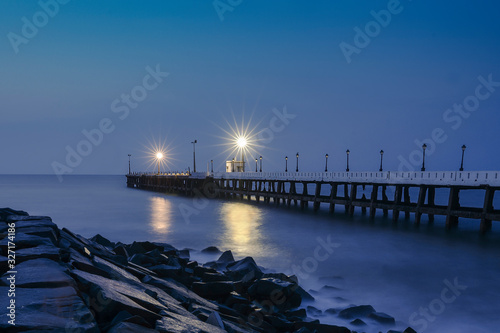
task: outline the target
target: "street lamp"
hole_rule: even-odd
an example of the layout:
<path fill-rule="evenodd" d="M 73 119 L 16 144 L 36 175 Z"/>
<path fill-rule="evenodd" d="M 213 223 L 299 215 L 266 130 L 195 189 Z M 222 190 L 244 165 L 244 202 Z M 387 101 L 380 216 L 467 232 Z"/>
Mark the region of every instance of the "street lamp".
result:
<path fill-rule="evenodd" d="M 213 167 L 213 160 L 211 160 L 211 172 L 213 173 L 214 172 Z"/>
<path fill-rule="evenodd" d="M 259 159 L 255 158 L 255 164 L 256 162 L 255 167 L 256 165 L 255 169 L 255 172 L 258 172 L 258 160 Z"/>
<path fill-rule="evenodd" d="M 196 166 L 195 151 L 195 145 L 197 142 L 197 140 L 193 140 L 195 141 L 191 142 L 193 145 L 193 172 L 196 173 Z"/>
<path fill-rule="evenodd" d="M 158 164 L 158 176 L 160 173 L 160 163 L 164 156 L 163 155 L 161 152 L 158 152 L 156 155 L 157 160 Z"/>
<path fill-rule="evenodd" d="M 286 163 L 285 172 L 288 172 L 288 156 L 285 156 L 285 163 L 286 161 L 285 165 Z"/>
<path fill-rule="evenodd" d="M 462 153 L 461 164 L 460 171 L 464 171 L 463 165 L 464 159 L 464 153 L 466 149 L 466 145 L 464 145 L 460 148 L 462 148 Z"/>
<path fill-rule="evenodd" d="M 327 153 L 325 156 L 326 163 L 325 164 L 325 172 L 328 172 L 328 160 L 329 156 Z"/>
<path fill-rule="evenodd" d="M 382 172 L 383 170 L 383 157 L 384 151 L 382 150 L 380 150 L 381 159 L 380 160 L 380 166 L 379 171 Z"/>
<path fill-rule="evenodd" d="M 234 169 L 235 158 L 233 158 L 232 161 L 232 172 L 236 171 Z"/>
<path fill-rule="evenodd" d="M 244 152 L 244 151 L 247 144 L 247 139 L 244 137 L 239 137 L 236 141 L 237 148 L 238 147 L 241 151 L 241 157 L 243 168 L 242 166 L 242 171 L 245 172 Z"/>
<path fill-rule="evenodd" d="M 299 154 L 297 151 L 296 158 L 296 172 L 300 171 L 299 170 Z"/>
<path fill-rule="evenodd" d="M 129 165 L 129 171 L 128 173 L 130 176 L 131 172 L 131 163 L 130 159 L 132 155 L 130 154 L 128 154 L 129 161 L 128 165 L 129 163 L 128 167 Z"/>
<path fill-rule="evenodd" d="M 262 172 L 262 161 L 263 157 L 261 156 L 259 157 L 260 161 L 260 172 Z"/>
<path fill-rule="evenodd" d="M 423 158 L 421 171 L 425 171 L 425 151 L 427 147 L 428 146 L 424 143 L 422 146 L 423 152 Z"/>
<path fill-rule="evenodd" d="M 349 159 L 350 151 L 348 148 L 346 151 L 347 161 L 346 173 L 347 172 L 349 172 Z"/>

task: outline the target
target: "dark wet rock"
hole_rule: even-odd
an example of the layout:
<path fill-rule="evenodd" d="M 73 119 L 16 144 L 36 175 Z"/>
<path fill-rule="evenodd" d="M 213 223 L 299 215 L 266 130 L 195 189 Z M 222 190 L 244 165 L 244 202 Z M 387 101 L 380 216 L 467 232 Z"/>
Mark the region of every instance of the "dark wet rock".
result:
<path fill-rule="evenodd" d="M 213 299 L 214 298 L 227 297 L 230 293 L 234 291 L 235 289 L 233 282 L 221 281 L 217 282 L 194 282 L 192 286 L 193 291 L 202 297 Z"/>
<path fill-rule="evenodd" d="M 322 311 L 313 306 L 307 306 L 306 310 L 308 311 L 306 312 L 313 316 L 320 316 L 322 315 Z"/>
<path fill-rule="evenodd" d="M 305 327 L 303 327 L 299 329 L 294 332 L 295 333 L 313 333 L 310 330 Z"/>
<path fill-rule="evenodd" d="M 369 314 L 369 317 L 380 323 L 387 324 L 395 324 L 395 319 L 387 314 L 380 312 L 374 312 Z"/>
<path fill-rule="evenodd" d="M 291 309 L 300 306 L 302 299 L 300 295 L 296 291 L 297 285 L 294 283 L 282 281 L 278 279 L 268 278 L 258 280 L 248 288 L 248 294 L 253 297 L 259 300 L 269 300 L 277 307 L 281 309 Z"/>
<path fill-rule="evenodd" d="M 359 306 L 353 306 L 345 309 L 339 312 L 339 317 L 346 319 L 352 319 L 360 317 L 366 317 L 371 314 L 375 312 L 375 309 L 370 305 L 361 305 Z"/>
<path fill-rule="evenodd" d="M 109 259 L 116 262 L 115 253 L 106 247 L 99 244 L 91 241 L 79 235 L 73 233 L 65 228 L 60 231 L 60 236 L 64 239 L 71 244 L 70 246 L 82 254 L 89 256 L 97 255 L 103 258 Z"/>
<path fill-rule="evenodd" d="M 253 258 L 247 257 L 243 259 L 227 265 L 227 269 L 226 274 L 234 280 L 249 281 L 253 279 L 259 279 L 263 274 L 262 272 L 255 262 Z"/>
<path fill-rule="evenodd" d="M 296 309 L 298 310 L 294 310 L 286 311 L 285 314 L 288 317 L 293 317 L 306 318 L 307 316 L 306 310 L 304 309 Z"/>
<path fill-rule="evenodd" d="M 226 276 L 224 274 L 218 273 L 213 273 L 205 272 L 201 277 L 203 281 L 208 282 L 227 281 L 231 280 Z"/>
<path fill-rule="evenodd" d="M 172 313 L 168 313 L 162 318 L 156 322 L 155 329 L 161 333 L 188 333 L 186 332 L 195 333 L 225 333 L 226 331 L 216 327 L 214 325 L 208 324 L 197 319 L 191 319 Z"/>
<path fill-rule="evenodd" d="M 12 216 L 10 215 L 25 216 L 29 216 L 29 214 L 27 212 L 18 210 L 14 210 L 10 208 L 0 208 L 0 220 L 2 221 L 6 221 L 7 217 Z"/>
<path fill-rule="evenodd" d="M 109 333 L 135 333 L 139 332 L 144 333 L 158 333 L 158 331 L 154 329 L 149 328 L 136 324 L 128 322 L 121 322 L 112 327 L 108 332 Z"/>
<path fill-rule="evenodd" d="M 51 227 L 35 226 L 28 226 L 30 227 L 17 228 L 17 233 L 19 234 L 23 234 L 37 236 L 50 239 L 53 245 L 57 245 L 59 240 L 59 234 L 57 229 Z"/>
<path fill-rule="evenodd" d="M 92 314 L 78 295 L 74 288 L 70 287 L 64 287 L 60 288 L 16 288 L 16 308 L 17 312 L 15 324 L 16 331 L 34 331 L 38 332 L 42 330 L 57 332 L 78 332 L 95 333 L 100 332 Z M 0 318 L 0 331 L 5 332 L 12 331 L 12 325 L 8 324 L 9 317 L 3 314 Z M 8 291 L 8 287 L 0 287 L 0 295 L 7 295 Z"/>
<path fill-rule="evenodd" d="M 158 260 L 153 257 L 140 253 L 136 253 L 129 258 L 129 261 L 135 264 L 145 267 L 149 267 L 154 266 L 158 264 Z"/>
<path fill-rule="evenodd" d="M 221 254 L 221 255 L 217 260 L 218 263 L 231 263 L 235 261 L 231 251 L 229 250 Z"/>
<path fill-rule="evenodd" d="M 221 253 L 221 252 L 217 247 L 213 246 L 210 246 L 206 248 L 201 251 L 203 253 L 213 253 L 211 254 Z"/>
<path fill-rule="evenodd" d="M 153 323 L 161 317 L 157 314 L 165 307 L 141 290 L 126 283 L 109 279 L 77 270 L 73 270 L 72 274 L 78 283 L 80 289 L 93 297 L 93 301 L 90 301 L 91 309 L 95 311 L 97 320 L 106 322 L 113 320 L 116 313 L 124 310 L 134 315 L 140 316 L 150 323 Z"/>
<path fill-rule="evenodd" d="M 410 327 L 409 327 L 402 332 L 404 333 L 417 333 L 415 330 Z"/>
<path fill-rule="evenodd" d="M 194 303 L 208 308 L 211 310 L 218 310 L 218 307 L 214 304 L 202 298 L 192 291 L 187 288 L 187 287 L 172 279 L 161 279 L 154 277 L 150 276 L 146 276 L 142 281 L 143 283 L 152 285 L 157 287 L 165 291 L 175 299 L 181 303 L 187 305 Z"/>
<path fill-rule="evenodd" d="M 126 258 L 129 258 L 129 253 L 127 251 L 126 247 L 122 245 L 118 245 L 112 249 L 118 255 L 122 256 Z"/>
<path fill-rule="evenodd" d="M 273 327 L 281 330 L 285 330 L 287 331 L 293 328 L 293 323 L 284 318 L 281 318 L 277 316 L 272 316 L 268 315 L 263 318 Z"/>
<path fill-rule="evenodd" d="M 298 284 L 298 280 L 296 276 L 292 275 L 293 276 L 287 276 L 286 274 L 280 273 L 266 273 L 262 275 L 261 278 L 270 278 L 279 279 L 279 280 L 293 283 Z"/>
<path fill-rule="evenodd" d="M 25 261 L 34 259 L 43 258 L 49 259 L 54 261 L 58 261 L 61 259 L 60 254 L 60 249 L 54 246 L 39 245 L 39 246 L 22 249 L 16 251 L 16 260 L 17 264 Z"/>
<path fill-rule="evenodd" d="M 160 277 L 165 278 L 175 278 L 179 276 L 181 272 L 182 268 L 180 265 L 176 266 L 172 266 L 163 264 L 162 265 L 158 265 L 149 267 L 149 269 L 156 273 Z"/>
<path fill-rule="evenodd" d="M 17 250 L 23 249 L 30 248 L 42 245 L 47 246 L 56 246 L 50 239 L 34 235 L 30 235 L 22 233 L 17 232 L 15 239 L 15 246 Z M 0 241 L 0 248 L 7 254 L 8 243 L 11 241 L 7 238 L 5 238 Z"/>
<path fill-rule="evenodd" d="M 204 277 L 202 276 L 206 273 L 214 273 L 212 274 L 218 273 L 217 270 L 216 270 L 212 268 L 200 266 L 196 266 L 198 267 L 194 267 L 194 274 L 199 277 Z"/>
<path fill-rule="evenodd" d="M 356 326 L 366 326 L 366 323 L 362 320 L 358 318 L 353 320 L 350 323 L 351 325 Z"/>
<path fill-rule="evenodd" d="M 315 299 L 314 297 L 297 284 L 295 288 L 295 292 L 300 295 L 303 301 L 314 301 Z"/>
<path fill-rule="evenodd" d="M 184 249 L 180 251 L 179 252 L 179 257 L 185 259 L 189 260 L 190 258 L 190 250 L 188 249 Z"/>
<path fill-rule="evenodd" d="M 405 333 L 403 332 L 394 330 L 391 330 L 387 331 L 387 333 Z"/>
<path fill-rule="evenodd" d="M 101 258 L 95 255 L 92 261 L 93 266 L 100 269 L 104 271 L 113 279 L 120 281 L 132 281 L 138 283 L 141 281 L 134 275 L 125 270 L 113 263 Z"/>
<path fill-rule="evenodd" d="M 213 311 L 208 317 L 206 321 L 206 323 L 210 324 L 214 326 L 223 330 L 225 329 L 225 326 L 221 317 L 219 313 L 215 311 Z"/>
<path fill-rule="evenodd" d="M 229 307 L 233 307 L 236 304 L 250 304 L 250 302 L 249 300 L 238 293 L 233 291 L 233 292 L 230 293 L 226 299 L 224 304 Z"/>
<path fill-rule="evenodd" d="M 67 268 L 51 260 L 44 258 L 40 258 L 22 262 L 16 266 L 15 285 L 19 288 L 55 288 L 69 286 L 77 287 L 74 281 L 67 273 Z M 2 276 L 1 281 L 3 285 L 9 285 L 9 281 L 7 280 L 11 275 L 7 273 Z"/>
<path fill-rule="evenodd" d="M 89 239 L 92 241 L 108 248 L 111 249 L 115 247 L 115 244 L 107 239 L 101 235 L 99 234 L 97 234 L 93 237 Z"/>

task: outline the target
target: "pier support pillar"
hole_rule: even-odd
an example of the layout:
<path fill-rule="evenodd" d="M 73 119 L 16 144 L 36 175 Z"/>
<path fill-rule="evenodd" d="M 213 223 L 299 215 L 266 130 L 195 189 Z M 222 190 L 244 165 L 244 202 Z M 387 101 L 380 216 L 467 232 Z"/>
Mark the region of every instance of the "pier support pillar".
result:
<path fill-rule="evenodd" d="M 370 218 L 373 219 L 375 218 L 376 210 L 375 206 L 374 206 L 377 201 L 378 191 L 378 185 L 374 184 L 373 186 L 372 184 L 372 191 L 370 201 Z"/>
<path fill-rule="evenodd" d="M 400 212 L 399 209 L 398 209 L 401 204 L 402 192 L 403 188 L 402 185 L 396 185 L 395 195 L 394 200 L 393 217 L 393 221 L 396 222 L 398 221 Z"/>
<path fill-rule="evenodd" d="M 491 230 L 492 224 L 492 220 L 488 218 L 488 214 L 492 212 L 493 212 L 494 208 L 493 209 L 493 204 L 494 192 L 496 191 L 489 186 L 487 186 L 486 189 L 484 201 L 483 210 L 481 218 L 480 230 L 482 234 L 484 234 L 489 231 Z"/>
<path fill-rule="evenodd" d="M 428 207 L 430 207 L 434 208 L 435 206 L 435 188 L 436 187 L 432 186 L 428 188 Z M 432 224 L 434 221 L 434 214 L 429 213 L 428 216 L 429 223 Z"/>
<path fill-rule="evenodd" d="M 460 207 L 459 200 L 459 188 L 453 185 L 450 189 L 449 199 L 448 204 L 446 220 L 446 228 L 449 229 L 458 225 L 458 217 L 456 216 L 452 216 L 452 211 Z"/>
<path fill-rule="evenodd" d="M 386 193 L 387 187 L 388 186 L 384 185 L 382 187 L 382 201 L 384 204 L 388 204 L 389 202 L 388 198 Z M 384 207 L 383 212 L 384 217 L 387 217 L 388 215 L 388 209 Z"/>
<path fill-rule="evenodd" d="M 354 184 L 351 184 L 351 190 L 349 202 L 349 215 L 352 216 L 354 215 L 355 206 L 353 204 L 356 199 L 358 185 Z"/>
<path fill-rule="evenodd" d="M 416 210 L 415 217 L 415 221 L 416 225 L 420 225 L 422 213 L 421 212 L 421 207 L 425 204 L 425 200 L 427 191 L 427 186 L 421 185 L 420 187 Z"/>
<path fill-rule="evenodd" d="M 321 188 L 322 184 L 318 182 L 316 182 L 315 185 L 316 186 L 315 190 L 315 194 L 313 208 L 316 213 L 319 210 L 320 206 L 320 201 L 319 201 L 321 194 Z"/>
<path fill-rule="evenodd" d="M 336 199 L 337 195 L 338 185 L 336 184 L 331 184 L 330 202 L 329 209 L 330 214 L 333 214 L 335 210 L 335 205 L 334 200 Z"/>

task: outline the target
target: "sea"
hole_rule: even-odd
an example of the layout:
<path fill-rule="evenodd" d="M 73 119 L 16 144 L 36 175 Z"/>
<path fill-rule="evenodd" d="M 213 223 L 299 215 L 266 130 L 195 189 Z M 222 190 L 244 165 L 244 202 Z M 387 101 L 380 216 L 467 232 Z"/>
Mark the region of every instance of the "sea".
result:
<path fill-rule="evenodd" d="M 337 206 L 335 214 L 330 214 L 326 206 L 315 213 L 311 207 L 307 209 L 236 200 L 200 199 L 126 188 L 126 176 L 66 176 L 62 182 L 52 175 L 2 175 L 0 179 L 0 206 L 26 211 L 31 215 L 50 216 L 59 228 L 66 228 L 85 237 L 90 237 L 99 234 L 114 242 L 152 241 L 168 243 L 180 249 L 190 249 L 192 259 L 202 263 L 216 259 L 217 255 L 204 254 L 200 250 L 213 245 L 222 251 L 231 250 L 237 260 L 251 255 L 266 272 L 279 272 L 298 275 L 300 285 L 315 297 L 315 301 L 303 303 L 303 307 L 312 306 L 322 311 L 310 316 L 324 323 L 346 326 L 360 332 L 386 332 L 390 329 L 403 331 L 408 325 L 420 332 L 499 332 L 500 323 L 500 222 L 493 222 L 493 230 L 483 237 L 479 233 L 479 221 L 461 219 L 457 229 L 446 230 L 444 217 L 437 216 L 433 224 L 429 224 L 424 214 L 420 227 L 415 226 L 413 216 L 407 221 L 402 213 L 397 224 L 392 222 L 391 214 L 385 218 L 380 211 L 373 221 L 358 208 L 352 217 L 344 214 L 344 207 Z M 334 313 L 352 305 L 372 305 L 376 311 L 385 313 L 395 318 L 396 326 L 383 326 L 368 318 L 363 319 L 368 326 L 354 326 Z M 481 193 L 463 193 L 462 201 L 481 208 L 483 201 Z M 447 202 L 447 193 L 437 191 L 436 202 Z M 499 208 L 500 202 L 497 194 L 494 203 Z"/>

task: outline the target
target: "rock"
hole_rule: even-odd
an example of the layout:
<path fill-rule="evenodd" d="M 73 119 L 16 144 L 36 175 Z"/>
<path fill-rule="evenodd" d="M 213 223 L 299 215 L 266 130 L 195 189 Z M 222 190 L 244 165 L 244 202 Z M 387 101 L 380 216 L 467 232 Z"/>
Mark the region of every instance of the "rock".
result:
<path fill-rule="evenodd" d="M 218 263 L 231 263 L 235 261 L 231 251 L 229 250 L 222 253 L 222 254 L 217 260 Z"/>
<path fill-rule="evenodd" d="M 0 211 L 0 220 L 5 221 L 6 221 L 7 217 L 12 216 L 10 215 L 24 216 L 28 216 L 30 215 L 26 212 L 22 211 L 17 211 L 10 208 L 1 208 Z"/>
<path fill-rule="evenodd" d="M 22 234 L 38 236 L 42 238 L 50 239 L 53 245 L 57 245 L 59 240 L 59 234 L 57 229 L 49 227 L 45 227 L 41 226 L 34 227 L 28 226 L 30 227 L 17 228 L 17 232 Z"/>
<path fill-rule="evenodd" d="M 218 282 L 194 282 L 192 286 L 192 290 L 196 293 L 202 297 L 212 299 L 216 298 L 227 297 L 230 293 L 234 291 L 235 289 L 233 282 L 220 281 Z"/>
<path fill-rule="evenodd" d="M 153 329 L 142 326 L 137 324 L 126 322 L 121 322 L 112 327 L 109 331 L 106 332 L 111 333 L 135 333 L 139 332 L 150 333 L 158 333 L 158 331 Z"/>
<path fill-rule="evenodd" d="M 187 287 L 172 279 L 161 279 L 154 277 L 150 276 L 146 276 L 142 281 L 143 283 L 151 285 L 160 288 L 166 292 L 175 299 L 184 305 L 189 305 L 193 303 L 203 306 L 213 311 L 213 310 L 218 311 L 218 306 L 206 300 L 187 288 Z"/>
<path fill-rule="evenodd" d="M 180 251 L 179 252 L 179 257 L 185 259 L 189 260 L 190 258 L 190 250 L 188 249 L 184 249 Z"/>
<path fill-rule="evenodd" d="M 249 257 L 248 257 L 236 262 L 228 264 L 226 270 L 227 268 L 226 274 L 232 278 L 233 280 L 237 280 L 248 281 L 255 279 L 259 279 L 263 274 L 262 272 L 255 262 L 253 258 Z"/>
<path fill-rule="evenodd" d="M 54 261 L 58 261 L 61 259 L 60 254 L 60 249 L 54 246 L 39 245 L 39 246 L 29 248 L 21 249 L 16 251 L 16 260 L 17 264 L 25 261 L 34 259 L 43 258 L 49 259 Z"/>
<path fill-rule="evenodd" d="M 306 318 L 307 316 L 306 310 L 304 309 L 296 309 L 298 310 L 294 310 L 286 311 L 285 314 L 288 317 L 293 317 Z"/>
<path fill-rule="evenodd" d="M 144 318 L 148 323 L 152 324 L 161 317 L 158 313 L 167 308 L 145 293 L 140 287 L 125 283 L 120 281 L 116 281 L 74 269 L 71 273 L 78 283 L 80 289 L 92 297 L 89 303 L 92 309 L 96 314 L 96 319 L 100 322 L 108 322 L 113 320 L 117 313 L 124 310 L 133 315 L 137 315 Z"/>
<path fill-rule="evenodd" d="M 404 333 L 417 333 L 415 330 L 410 327 L 409 327 L 402 332 Z"/>
<path fill-rule="evenodd" d="M 332 293 L 340 290 L 342 290 L 338 288 L 333 286 L 325 285 L 319 291 L 324 294 L 325 293 Z"/>
<path fill-rule="evenodd" d="M 221 252 L 217 247 L 213 246 L 210 246 L 206 248 L 201 251 L 203 253 L 221 253 Z"/>
<path fill-rule="evenodd" d="M 250 301 L 248 300 L 244 297 L 236 292 L 232 291 L 228 296 L 224 304 L 229 307 L 233 307 L 236 304 L 250 304 Z"/>
<path fill-rule="evenodd" d="M 313 316 L 320 316 L 322 315 L 322 311 L 318 309 L 313 306 L 307 306 L 307 313 L 308 313 Z"/>
<path fill-rule="evenodd" d="M 302 299 L 300 295 L 296 291 L 297 284 L 286 282 L 272 278 L 265 278 L 258 280 L 248 288 L 248 294 L 251 296 L 260 300 L 269 300 L 277 307 L 281 309 L 290 309 L 300 306 Z M 275 300 L 281 300 L 278 302 Z"/>
<path fill-rule="evenodd" d="M 161 333 L 222 333 L 226 333 L 226 331 L 201 321 L 197 319 L 189 319 L 179 315 L 172 313 L 168 313 L 156 322 L 156 326 L 155 329 Z"/>
<path fill-rule="evenodd" d="M 139 253 L 132 255 L 129 259 L 129 261 L 138 265 L 145 267 L 149 267 L 154 266 L 158 264 L 158 260 L 150 256 L 140 253 Z"/>
<path fill-rule="evenodd" d="M 356 319 L 351 321 L 350 324 L 354 326 L 366 326 L 366 323 L 362 320 L 358 318 Z"/>
<path fill-rule="evenodd" d="M 313 301 L 316 299 L 301 287 L 297 284 L 297 285 L 295 288 L 295 292 L 300 295 L 303 301 Z"/>
<path fill-rule="evenodd" d="M 205 272 L 201 277 L 204 282 L 226 281 L 230 281 L 230 279 L 226 276 L 222 274 L 218 273 L 211 273 Z"/>
<path fill-rule="evenodd" d="M 124 245 L 119 245 L 112 249 L 118 255 L 120 255 L 126 258 L 129 258 L 129 255 Z"/>
<path fill-rule="evenodd" d="M 113 279 L 126 282 L 129 281 L 140 283 L 140 280 L 135 276 L 127 271 L 112 263 L 108 261 L 97 256 L 95 256 L 92 260 L 93 265 L 98 268 L 104 271 Z"/>
<path fill-rule="evenodd" d="M 108 248 L 111 249 L 115 247 L 115 244 L 99 234 L 97 234 L 93 237 L 89 239 L 92 241 Z"/>
<path fill-rule="evenodd" d="M 281 318 L 277 316 L 268 315 L 264 317 L 264 321 L 265 320 L 273 327 L 281 330 L 288 331 L 293 328 L 293 323 L 289 321 L 284 318 Z"/>
<path fill-rule="evenodd" d="M 225 329 L 224 323 L 223 322 L 219 314 L 220 313 L 213 311 L 209 316 L 205 322 L 223 330 Z"/>
<path fill-rule="evenodd" d="M 172 266 L 163 264 L 161 265 L 153 266 L 149 267 L 149 269 L 158 274 L 159 277 L 175 278 L 178 277 L 182 269 L 181 265 L 176 266 Z"/>
<path fill-rule="evenodd" d="M 346 319 L 352 319 L 360 317 L 366 317 L 370 314 L 375 312 L 375 309 L 370 305 L 362 305 L 360 306 L 353 306 L 340 311 L 339 316 L 340 317 Z"/>
<path fill-rule="evenodd" d="M 50 288 L 18 288 L 16 290 L 16 306 L 17 312 L 15 324 L 16 331 L 29 331 L 38 332 L 43 330 L 57 332 L 77 332 L 96 333 L 100 331 L 96 322 L 92 314 L 72 287 Z M 9 317 L 3 314 L 0 318 L 0 331 L 5 332 L 12 331 L 12 325 L 8 324 Z M 7 295 L 9 287 L 0 287 L 0 295 Z"/>
<path fill-rule="evenodd" d="M 374 312 L 369 314 L 369 317 L 375 320 L 380 323 L 385 324 L 395 324 L 395 319 L 392 317 L 384 313 L 380 312 Z"/>
<path fill-rule="evenodd" d="M 53 261 L 45 258 L 40 258 L 22 262 L 16 266 L 17 275 L 16 275 L 15 284 L 17 288 L 55 288 L 69 286 L 76 287 L 76 284 L 72 278 L 67 274 L 68 269 Z M 3 285 L 9 286 L 9 282 L 7 279 L 11 274 L 4 274 L 1 279 Z"/>
<path fill-rule="evenodd" d="M 30 235 L 18 232 L 17 231 L 15 239 L 15 244 L 16 250 L 19 250 L 43 245 L 44 246 L 50 246 L 54 247 L 56 245 L 48 238 L 43 238 L 39 236 L 34 235 Z M 6 254 L 7 252 L 8 242 L 10 242 L 9 238 L 5 238 L 0 241 L 0 247 Z"/>

